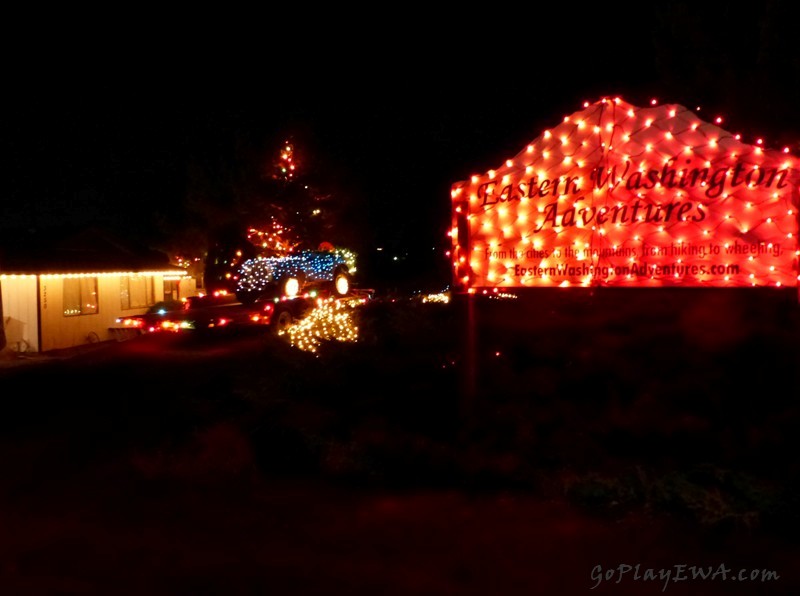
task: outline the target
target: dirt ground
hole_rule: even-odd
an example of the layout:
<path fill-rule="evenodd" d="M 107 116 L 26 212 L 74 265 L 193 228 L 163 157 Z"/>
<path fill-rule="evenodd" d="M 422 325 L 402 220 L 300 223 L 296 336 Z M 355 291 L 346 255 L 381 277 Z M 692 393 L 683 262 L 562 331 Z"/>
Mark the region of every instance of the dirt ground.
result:
<path fill-rule="evenodd" d="M 644 507 L 590 509 L 569 498 L 556 481 L 500 482 L 530 470 L 519 463 L 529 446 L 563 450 L 559 475 L 576 474 L 576 439 L 585 428 L 578 414 L 555 425 L 576 427 L 564 442 L 555 430 L 544 439 L 530 438 L 521 407 L 504 403 L 471 414 L 484 417 L 471 437 L 487 447 L 460 454 L 462 443 L 441 447 L 439 424 L 431 431 L 418 417 L 445 420 L 448 411 L 428 401 L 441 382 L 460 381 L 452 376 L 415 378 L 408 368 L 377 364 L 349 388 L 336 384 L 353 377 L 350 360 L 330 359 L 320 366 L 258 336 L 192 345 L 131 341 L 75 353 L 8 361 L 0 369 L 3 411 L 0 428 L 0 595 L 191 595 L 344 594 L 360 595 L 673 594 L 800 594 L 800 545 L 792 532 L 772 532 L 740 515 L 734 525 L 705 526 L 692 518 Z M 607 366 L 609 345 L 628 353 L 621 336 L 593 335 L 598 343 L 579 346 L 549 332 L 569 320 L 585 329 L 589 322 L 575 306 L 540 317 L 536 328 L 552 362 L 518 336 L 500 342 L 502 321 L 521 320 L 519 305 L 480 315 L 491 324 L 476 342 L 492 353 L 479 363 L 473 381 L 490 384 L 493 396 L 506 392 L 534 369 L 523 362 L 543 363 L 557 376 L 577 362 L 595 382 L 598 369 Z M 709 311 L 685 310 L 682 319 L 708 364 L 745 336 L 711 318 L 732 305 L 716 303 Z M 537 377 L 536 396 L 541 410 L 550 395 L 584 387 L 582 378 L 554 387 Z M 380 355 L 384 363 L 402 352 L 422 377 L 424 362 L 393 335 L 394 351 Z M 430 482 L 456 461 L 470 482 Z M 317 442 L 313 463 L 292 442 L 297 436 Z M 553 411 L 539 414 L 538 438 L 552 425 Z M 364 482 L 365 472 L 392 469 L 380 482 Z M 626 429 L 634 410 L 621 414 L 617 403 L 613 419 Z M 661 359 L 654 370 L 677 363 L 657 348 Z M 670 391 L 696 385 L 672 377 Z M 605 379 L 610 394 L 628 385 Z M 505 449 L 506 433 L 516 433 L 514 449 Z M 280 438 L 264 443 L 258 431 L 268 424 L 267 435 Z M 580 458 L 590 458 L 596 443 L 586 443 Z M 726 331 L 725 339 L 705 336 L 709 329 Z M 416 465 L 429 468 L 429 476 L 416 474 Z M 638 461 L 654 459 L 655 450 Z M 711 571 L 705 579 L 692 574 Z"/>
<path fill-rule="evenodd" d="M 71 478 L 68 485 L 3 503 L 0 583 L 5 594 L 35 595 L 66 594 L 423 594 L 436 595 L 541 594 L 797 594 L 800 552 L 783 544 L 758 540 L 716 541 L 693 530 L 650 519 L 603 520 L 586 516 L 564 503 L 511 494 L 473 495 L 444 491 L 374 494 L 304 483 L 260 483 L 248 486 L 132 486 L 108 471 L 99 478 Z M 650 568 L 658 575 L 666 570 L 681 578 L 677 565 L 697 566 L 730 569 L 729 579 L 683 580 L 634 579 L 634 573 L 613 572 L 620 564 L 639 565 L 642 579 Z M 741 570 L 767 569 L 780 574 L 776 581 L 737 581 L 732 578 Z M 609 579 L 598 580 L 597 565 L 614 573 Z"/>

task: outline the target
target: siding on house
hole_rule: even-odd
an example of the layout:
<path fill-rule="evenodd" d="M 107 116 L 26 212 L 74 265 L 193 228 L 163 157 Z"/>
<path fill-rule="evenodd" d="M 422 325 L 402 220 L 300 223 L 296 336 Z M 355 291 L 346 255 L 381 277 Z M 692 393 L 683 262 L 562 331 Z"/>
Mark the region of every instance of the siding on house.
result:
<path fill-rule="evenodd" d="M 0 295 L 7 349 L 23 351 L 49 351 L 116 339 L 112 332 L 118 316 L 143 313 L 149 305 L 164 299 L 165 278 L 180 279 L 179 288 L 181 297 L 194 295 L 196 288 L 194 280 L 185 276 L 185 271 L 171 264 L 165 254 L 136 245 L 104 230 L 92 228 L 81 230 L 26 231 L 0 234 Z M 69 308 L 77 311 L 91 301 L 98 307 L 88 314 L 65 315 L 65 280 L 76 277 L 97 279 L 97 294 L 86 300 L 75 298 Z M 151 279 L 152 291 L 143 293 L 137 289 L 136 308 L 124 308 L 130 301 L 124 301 L 122 281 L 127 278 Z"/>
<path fill-rule="evenodd" d="M 3 276 L 0 280 L 0 297 L 3 307 L 3 323 L 6 336 L 6 347 L 19 352 L 34 351 L 39 351 L 37 303 L 36 297 L 37 287 L 37 275 L 18 275 L 16 276 Z"/>
<path fill-rule="evenodd" d="M 116 339 L 112 330 L 116 327 L 116 319 L 120 316 L 144 313 L 149 306 L 123 309 L 120 281 L 126 277 L 142 277 L 140 273 L 126 274 L 97 274 L 98 304 L 97 312 L 92 314 L 69 316 L 64 316 L 64 275 L 0 275 L 1 296 L 3 303 L 3 323 L 8 349 L 21 352 L 43 352 Z M 144 274 L 153 280 L 153 303 L 164 300 L 164 277 L 174 277 L 174 272 Z M 195 279 L 185 277 L 180 284 L 182 298 L 196 294 Z"/>
<path fill-rule="evenodd" d="M 101 274 L 96 276 L 98 293 L 97 302 L 97 312 L 92 314 L 64 316 L 64 276 L 41 276 L 40 281 L 39 297 L 41 312 L 41 325 L 42 351 L 61 349 L 109 340 L 113 339 L 110 329 L 114 327 L 116 319 L 123 314 L 137 314 L 146 310 L 146 308 L 123 310 L 121 306 L 120 282 L 122 275 Z M 155 301 L 163 299 L 163 275 L 152 275 L 155 293 Z"/>

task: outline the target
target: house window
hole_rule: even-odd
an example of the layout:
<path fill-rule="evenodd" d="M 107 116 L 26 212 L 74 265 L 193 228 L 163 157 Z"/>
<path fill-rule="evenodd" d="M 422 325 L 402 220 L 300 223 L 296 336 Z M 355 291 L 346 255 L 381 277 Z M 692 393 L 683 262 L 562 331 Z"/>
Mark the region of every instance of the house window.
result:
<path fill-rule="evenodd" d="M 176 301 L 180 300 L 179 283 L 181 283 L 177 280 L 164 280 L 164 300 L 171 300 Z"/>
<path fill-rule="evenodd" d="M 75 316 L 97 314 L 98 310 L 98 282 L 96 277 L 80 277 L 76 278 L 63 278 L 63 294 L 64 316 Z"/>
<path fill-rule="evenodd" d="M 137 276 L 120 277 L 121 308 L 125 310 L 139 308 L 145 308 L 155 304 L 155 299 L 153 279 L 151 276 Z"/>

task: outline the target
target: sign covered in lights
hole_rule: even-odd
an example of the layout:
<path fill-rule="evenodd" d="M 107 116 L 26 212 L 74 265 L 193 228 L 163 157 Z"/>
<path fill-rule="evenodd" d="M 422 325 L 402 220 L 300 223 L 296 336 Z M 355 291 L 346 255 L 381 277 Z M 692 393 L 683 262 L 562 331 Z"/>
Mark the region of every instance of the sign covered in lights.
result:
<path fill-rule="evenodd" d="M 798 286 L 798 202 L 800 177 L 799 160 L 790 154 L 751 145 L 678 104 L 639 108 L 618 99 L 603 99 L 566 118 L 555 128 L 545 132 L 501 167 L 451 186 L 454 286 L 463 292 L 480 288 L 583 286 L 647 287 L 670 286 Z"/>

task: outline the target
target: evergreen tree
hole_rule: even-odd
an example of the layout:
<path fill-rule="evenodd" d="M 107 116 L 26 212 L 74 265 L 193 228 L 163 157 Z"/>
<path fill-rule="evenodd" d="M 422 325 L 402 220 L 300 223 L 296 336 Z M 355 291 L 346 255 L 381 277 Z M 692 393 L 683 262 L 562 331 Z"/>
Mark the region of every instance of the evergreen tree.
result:
<path fill-rule="evenodd" d="M 271 159 L 262 160 L 262 151 L 251 151 L 241 160 L 237 175 L 230 178 L 231 187 L 236 189 L 231 205 L 224 215 L 211 208 L 202 200 L 198 206 L 215 219 L 208 219 L 209 233 L 205 259 L 204 285 L 207 292 L 222 289 L 235 291 L 237 270 L 243 261 L 254 256 L 284 256 L 303 249 L 315 249 L 322 245 L 341 245 L 344 235 L 337 232 L 340 208 L 348 203 L 333 193 L 322 190 L 326 182 L 323 168 L 310 168 L 311 159 L 306 162 L 298 159 L 296 144 L 290 139 L 284 141 Z"/>

